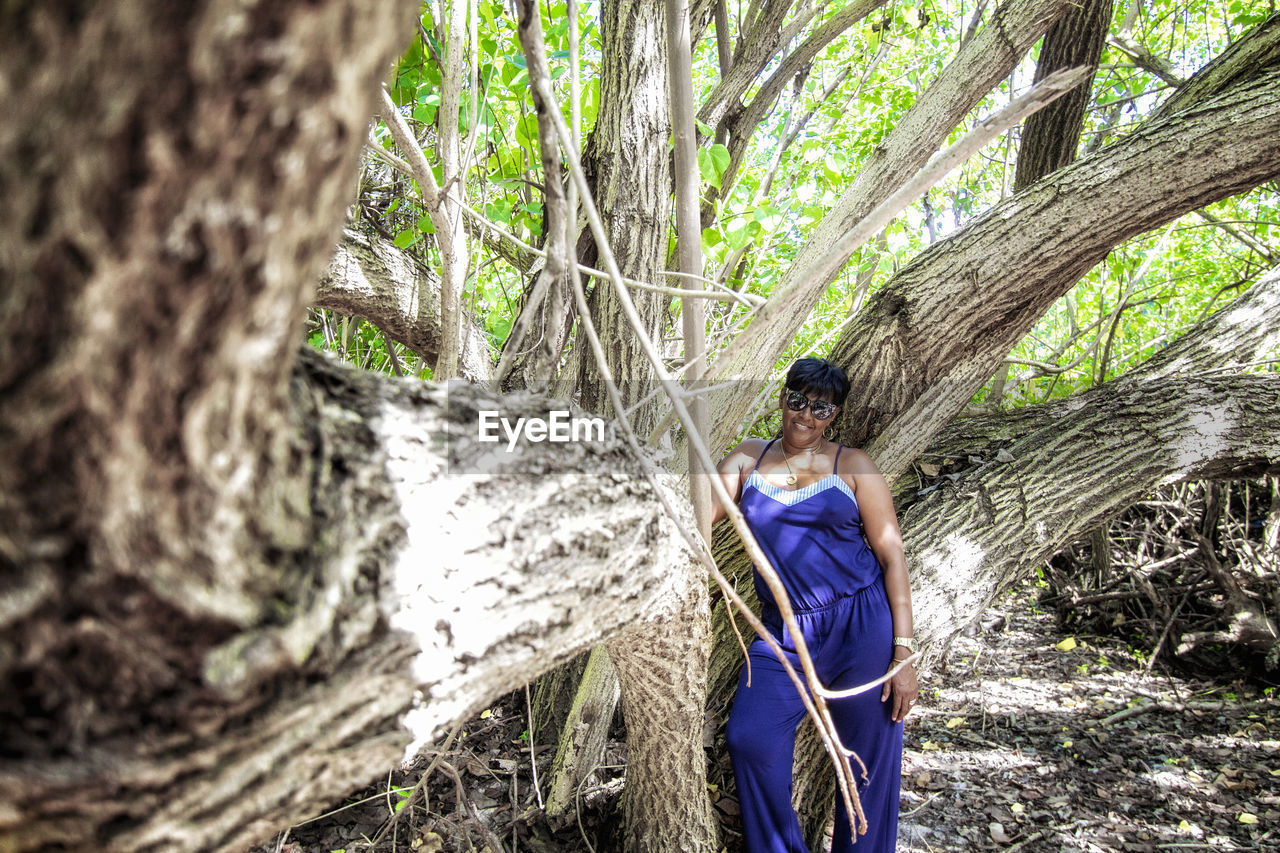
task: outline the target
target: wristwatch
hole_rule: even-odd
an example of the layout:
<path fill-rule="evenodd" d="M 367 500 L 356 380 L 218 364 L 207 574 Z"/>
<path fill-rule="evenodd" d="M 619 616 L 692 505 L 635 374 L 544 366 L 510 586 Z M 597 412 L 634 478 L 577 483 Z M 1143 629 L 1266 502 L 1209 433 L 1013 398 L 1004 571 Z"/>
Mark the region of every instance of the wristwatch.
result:
<path fill-rule="evenodd" d="M 907 648 L 912 653 L 916 652 L 918 647 L 914 637 L 899 637 L 895 636 L 893 639 L 893 645 Z"/>

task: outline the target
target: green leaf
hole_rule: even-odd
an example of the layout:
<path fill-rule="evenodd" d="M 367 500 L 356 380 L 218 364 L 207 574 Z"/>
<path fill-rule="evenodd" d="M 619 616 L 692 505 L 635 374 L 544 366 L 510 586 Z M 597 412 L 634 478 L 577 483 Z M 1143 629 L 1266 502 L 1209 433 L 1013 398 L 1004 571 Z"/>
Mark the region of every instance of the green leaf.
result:
<path fill-rule="evenodd" d="M 715 144 L 710 147 L 709 153 L 715 172 L 715 176 L 717 181 L 722 178 L 730 163 L 731 158 L 728 149 L 723 145 L 719 144 Z"/>
<path fill-rule="evenodd" d="M 418 221 L 418 228 L 421 232 L 429 234 L 434 234 L 435 232 L 434 224 L 429 215 L 422 215 Z"/>
<path fill-rule="evenodd" d="M 409 247 L 416 241 L 418 233 L 416 229 L 407 229 L 398 233 L 395 237 L 393 243 L 399 248 L 404 249 Z"/>
<path fill-rule="evenodd" d="M 715 173 L 711 158 L 708 152 L 704 149 L 699 148 L 696 153 L 696 157 L 700 176 L 705 183 L 712 183 L 715 179 Z"/>

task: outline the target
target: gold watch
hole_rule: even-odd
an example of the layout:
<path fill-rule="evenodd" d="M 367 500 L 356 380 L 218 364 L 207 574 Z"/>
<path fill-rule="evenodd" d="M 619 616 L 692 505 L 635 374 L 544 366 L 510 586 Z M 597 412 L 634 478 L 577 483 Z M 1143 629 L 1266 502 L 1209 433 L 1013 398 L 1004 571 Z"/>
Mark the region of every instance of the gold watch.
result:
<path fill-rule="evenodd" d="M 916 652 L 918 647 L 914 637 L 901 637 L 895 636 L 893 639 L 893 645 L 907 648 L 912 653 Z"/>

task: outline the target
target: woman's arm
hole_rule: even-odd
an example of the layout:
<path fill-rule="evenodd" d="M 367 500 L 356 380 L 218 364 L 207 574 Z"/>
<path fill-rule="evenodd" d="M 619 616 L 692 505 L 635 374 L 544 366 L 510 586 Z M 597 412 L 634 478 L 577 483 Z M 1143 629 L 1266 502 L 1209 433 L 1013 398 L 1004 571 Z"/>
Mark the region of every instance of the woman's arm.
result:
<path fill-rule="evenodd" d="M 849 465 L 855 481 L 855 491 L 867 541 L 882 567 L 885 587 L 892 616 L 893 636 L 897 638 L 914 638 L 914 629 L 910 587 L 901 536 L 889 486 L 868 454 L 858 449 L 848 453 L 852 458 Z M 882 692 L 882 701 L 894 700 L 892 711 L 895 721 L 903 719 L 919 693 L 914 668 L 908 665 L 886 684 Z M 910 648 L 895 645 L 893 652 L 894 660 L 902 660 L 910 656 Z"/>
<path fill-rule="evenodd" d="M 764 441 L 757 439 L 749 439 L 730 452 L 717 466 L 723 485 L 735 504 L 740 500 L 742 486 L 754 466 L 756 458 L 763 449 Z M 727 513 L 715 492 L 712 491 L 712 521 L 713 525 L 725 517 Z"/>

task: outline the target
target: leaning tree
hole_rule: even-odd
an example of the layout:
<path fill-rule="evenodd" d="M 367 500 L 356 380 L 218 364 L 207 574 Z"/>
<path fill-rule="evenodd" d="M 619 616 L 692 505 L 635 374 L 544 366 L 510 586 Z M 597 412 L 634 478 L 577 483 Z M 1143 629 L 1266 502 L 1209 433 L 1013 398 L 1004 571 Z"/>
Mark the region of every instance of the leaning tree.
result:
<path fill-rule="evenodd" d="M 713 840 L 703 782 L 702 719 L 708 690 L 719 698 L 733 665 L 713 650 L 705 578 L 678 531 L 689 524 L 678 482 L 616 438 L 569 447 L 525 443 L 509 456 L 475 440 L 479 410 L 542 415 L 552 403 L 537 394 L 384 379 L 298 348 L 299 319 L 313 298 L 366 317 L 439 363 L 441 376 L 493 377 L 459 297 L 458 247 L 487 237 L 452 196 L 466 141 L 439 133 L 443 175 L 427 175 L 410 139 L 401 164 L 416 179 L 444 257 L 440 273 L 398 274 L 395 248 L 342 227 L 370 115 L 395 121 L 379 87 L 412 30 L 416 3 L 355 0 L 232 4 L 228 2 L 8 3 L 0 12 L 0 266 L 6 335 L 0 346 L 0 680 L 0 850 L 240 848 L 319 808 L 394 764 L 414 737 L 433 738 L 496 696 L 600 643 L 608 643 L 629 728 L 628 843 L 636 848 L 707 849 Z M 1280 176 L 1280 27 L 1274 18 L 1239 38 L 1117 142 L 1075 159 L 1044 146 L 1020 191 L 920 254 L 879 288 L 833 346 L 860 391 L 842 438 L 867 447 L 894 481 L 933 440 L 981 462 L 902 508 L 921 636 L 942 644 L 1009 580 L 1159 483 L 1270 470 L 1280 455 L 1280 387 L 1273 377 L 1220 370 L 1274 347 L 1280 277 L 1273 273 L 1143 367 L 1075 399 L 948 425 L 1040 315 L 1119 242 Z M 625 276 L 652 283 L 666 263 L 671 188 L 665 15 L 655 2 L 602 4 L 599 111 L 583 156 L 603 228 L 578 234 L 561 201 L 552 103 L 537 107 L 547 217 L 560 209 L 561 252 L 529 270 L 528 327 L 559 348 L 575 320 L 593 317 L 605 343 L 601 360 L 567 359 L 585 407 L 610 411 L 607 376 L 631 378 L 624 403 L 637 401 L 658 367 L 641 360 L 623 292 L 600 283 L 576 306 L 573 267 L 613 261 Z M 850 256 L 830 249 L 905 183 L 1070 4 L 1058 0 L 1009 0 L 977 19 L 956 52 L 877 147 L 738 336 L 710 362 L 708 376 L 766 375 Z M 818 4 L 752 3 L 736 47 L 720 25 L 722 75 L 698 111 L 703 130 L 730 156 L 714 176 L 726 192 L 764 114 L 821 49 L 880 4 Z M 723 398 L 712 447 L 724 447 L 755 391 L 738 385 Z M 661 333 L 670 295 L 649 289 L 635 299 L 641 334 Z M 543 380 L 554 359 L 521 350 L 496 372 Z M 539 85 L 539 42 L 527 16 L 521 22 L 530 80 Z M 738 578 L 747 562 L 728 536 L 718 537 L 718 562 Z M 430 53 L 456 71 L 460 39 L 430 37 Z M 692 12 L 695 40 L 723 4 L 701 3 Z M 1079 133 L 1068 108 L 1044 134 Z M 1041 62 L 1096 63 L 1045 49 Z M 320 275 L 341 240 L 344 259 Z"/>

